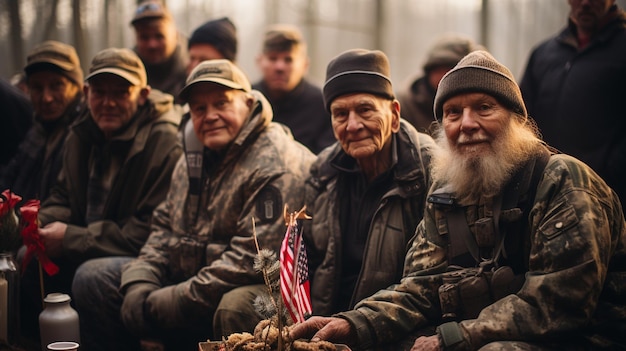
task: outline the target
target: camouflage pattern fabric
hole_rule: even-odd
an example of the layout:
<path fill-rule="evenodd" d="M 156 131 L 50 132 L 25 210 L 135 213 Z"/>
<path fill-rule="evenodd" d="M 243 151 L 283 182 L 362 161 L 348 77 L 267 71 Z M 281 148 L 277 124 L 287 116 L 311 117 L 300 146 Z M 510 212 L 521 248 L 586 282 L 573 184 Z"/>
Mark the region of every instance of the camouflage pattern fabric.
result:
<path fill-rule="evenodd" d="M 185 157 L 180 158 L 173 174 L 171 186 L 166 199 L 154 212 L 150 236 L 139 257 L 126 268 L 122 276 L 122 290 L 134 283 L 150 282 L 162 287 L 173 284 L 171 298 L 160 302 L 169 313 L 156 322 L 162 327 L 183 327 L 201 320 L 210 320 L 223 294 L 237 287 L 263 283 L 263 277 L 253 269 L 253 259 L 257 252 L 254 241 L 252 218 L 256 220 L 256 231 L 260 247 L 278 251 L 285 229 L 282 213 L 284 203 L 291 209 L 300 208 L 304 202 L 304 180 L 315 157 L 307 148 L 295 141 L 289 131 L 279 124 L 271 122 L 272 115 L 270 106 L 261 94 L 255 93 L 257 100 L 252 109 L 253 113 L 227 151 L 223 159 L 204 181 L 197 222 L 189 224 L 186 218 L 188 202 L 189 177 Z"/>
<path fill-rule="evenodd" d="M 580 161 L 566 155 L 552 155 L 548 163 L 536 191 L 535 200 L 528 218 L 529 225 L 526 281 L 518 292 L 507 296 L 484 308 L 477 318 L 459 321 L 457 328 L 461 331 L 462 341 L 445 350 L 476 350 L 492 342 L 521 341 L 518 346 L 508 345 L 504 350 L 533 349 L 523 345 L 525 341 L 540 349 L 550 349 L 558 345 L 557 349 L 617 349 L 624 346 L 626 311 L 624 304 L 626 300 L 626 229 L 619 199 L 600 177 Z M 360 351 L 398 341 L 411 332 L 442 323 L 437 291 L 442 282 L 441 274 L 447 267 L 448 238 L 446 225 L 440 219 L 447 215 L 432 204 L 428 204 L 424 219 L 418 226 L 416 237 L 406 257 L 404 277 L 400 283 L 380 292 L 357 305 L 356 309 L 338 315 L 349 320 L 357 332 Z M 466 215 L 470 229 L 483 212 L 482 208 L 486 203 L 466 207 Z M 441 188 L 446 184 L 435 184 L 431 190 Z"/>

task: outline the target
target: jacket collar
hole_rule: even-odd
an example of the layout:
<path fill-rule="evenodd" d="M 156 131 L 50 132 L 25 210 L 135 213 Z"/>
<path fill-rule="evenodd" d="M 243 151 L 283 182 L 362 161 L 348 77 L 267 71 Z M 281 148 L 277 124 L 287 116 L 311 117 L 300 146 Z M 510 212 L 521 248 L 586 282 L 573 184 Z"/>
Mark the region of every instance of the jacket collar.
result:
<path fill-rule="evenodd" d="M 591 41 L 583 50 L 596 45 L 593 43 L 602 42 L 608 42 L 611 38 L 617 31 L 622 30 L 626 27 L 626 12 L 618 8 L 616 4 L 612 6 L 607 15 L 609 19 L 591 40 Z M 579 47 L 576 35 L 577 30 L 576 25 L 569 18 L 567 27 L 563 29 L 557 38 L 557 41 L 576 48 Z"/>
<path fill-rule="evenodd" d="M 230 160 L 237 159 L 240 154 L 247 148 L 249 144 L 253 142 L 260 133 L 268 127 L 272 120 L 273 114 L 271 106 L 267 99 L 259 91 L 253 90 L 251 92 L 255 99 L 247 120 L 241 130 L 232 143 L 225 152 L 224 163 L 228 163 Z"/>
<path fill-rule="evenodd" d="M 405 196 L 409 196 L 419 191 L 426 191 L 417 185 L 424 182 L 426 178 L 423 173 L 424 167 L 419 156 L 421 152 L 418 140 L 418 134 L 416 130 L 405 121 L 401 119 L 400 130 L 394 136 L 392 142 L 393 172 L 394 182 L 399 185 L 399 192 Z M 325 184 L 338 175 L 341 171 L 348 170 L 354 170 L 354 168 L 342 168 L 351 165 L 346 160 L 353 159 L 345 153 L 337 141 L 333 147 L 327 149 L 319 155 L 318 159 L 312 167 L 311 172 L 314 178 L 321 184 Z M 356 160 L 352 162 L 356 165 Z"/>

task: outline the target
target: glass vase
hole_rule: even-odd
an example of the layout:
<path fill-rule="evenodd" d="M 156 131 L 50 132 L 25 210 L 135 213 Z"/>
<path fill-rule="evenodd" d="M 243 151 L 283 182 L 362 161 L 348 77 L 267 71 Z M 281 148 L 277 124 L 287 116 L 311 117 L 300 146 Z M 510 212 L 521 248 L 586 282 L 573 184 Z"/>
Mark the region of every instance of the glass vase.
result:
<path fill-rule="evenodd" d="M 0 344 L 14 345 L 17 343 L 19 335 L 19 273 L 18 266 L 12 252 L 0 252 Z"/>

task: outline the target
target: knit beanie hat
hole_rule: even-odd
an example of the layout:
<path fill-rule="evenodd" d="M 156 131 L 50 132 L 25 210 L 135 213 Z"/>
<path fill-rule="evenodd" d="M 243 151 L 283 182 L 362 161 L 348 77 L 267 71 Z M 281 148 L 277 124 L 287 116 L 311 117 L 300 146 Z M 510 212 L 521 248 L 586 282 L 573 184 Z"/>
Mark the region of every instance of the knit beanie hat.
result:
<path fill-rule="evenodd" d="M 46 71 L 53 71 L 63 75 L 72 81 L 80 87 L 83 87 L 83 73 L 78 56 L 74 47 L 64 43 L 52 40 L 48 40 L 38 45 L 31 51 L 27 57 L 27 63 L 24 69 L 27 78 L 35 72 Z"/>
<path fill-rule="evenodd" d="M 442 78 L 439 84 L 434 102 L 434 112 L 437 120 L 441 121 L 443 114 L 443 105 L 445 101 L 452 97 L 463 93 L 482 92 L 490 95 L 494 97 L 502 104 L 527 119 L 527 113 L 520 89 L 509 69 L 497 61 L 492 55 L 487 52 L 482 50 L 472 52 L 459 61 L 459 63 Z"/>
<path fill-rule="evenodd" d="M 438 38 L 429 51 L 423 67 L 424 72 L 427 72 L 436 67 L 447 67 L 452 68 L 465 56 L 471 52 L 479 49 L 484 50 L 482 46 L 477 44 L 470 38 L 465 36 L 454 34 L 448 34 Z"/>
<path fill-rule="evenodd" d="M 237 39 L 236 28 L 229 18 L 224 17 L 219 19 L 209 21 L 195 29 L 188 41 L 188 48 L 195 44 L 201 43 L 204 44 L 208 44 L 214 47 L 227 59 L 235 62 L 237 53 Z"/>
<path fill-rule="evenodd" d="M 344 52 L 331 60 L 327 67 L 326 78 L 323 88 L 323 93 L 325 108 L 330 111 L 330 106 L 333 100 L 339 96 L 352 93 L 369 93 L 391 99 L 395 98 L 390 77 L 390 65 L 387 57 L 383 52 L 378 50 L 353 49 Z"/>

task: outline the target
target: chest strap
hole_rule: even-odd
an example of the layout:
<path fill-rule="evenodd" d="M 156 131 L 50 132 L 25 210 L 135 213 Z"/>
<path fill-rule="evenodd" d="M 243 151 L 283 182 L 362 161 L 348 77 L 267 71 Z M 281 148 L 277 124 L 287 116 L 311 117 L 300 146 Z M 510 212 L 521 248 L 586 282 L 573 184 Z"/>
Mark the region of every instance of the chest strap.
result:
<path fill-rule="evenodd" d="M 501 256 L 506 258 L 504 246 L 506 232 L 500 229 L 500 215 L 503 210 L 509 210 L 517 208 L 520 213 L 520 223 L 515 229 L 516 234 L 522 233 L 528 226 L 527 218 L 535 196 L 537 187 L 550 156 L 550 152 L 545 148 L 538 156 L 526 163 L 524 167 L 514 175 L 503 191 L 501 196 L 497 196 L 493 202 L 492 214 L 494 251 L 488 262 L 496 265 Z M 459 206 L 449 194 L 432 195 L 427 200 L 438 205 L 449 208 L 446 214 L 449 235 L 448 262 L 454 264 L 458 258 L 468 253 L 472 256 L 476 263 L 485 263 L 485 258 L 481 256 L 481 249 L 467 222 L 465 207 Z"/>
<path fill-rule="evenodd" d="M 183 135 L 183 144 L 188 171 L 189 183 L 189 188 L 187 196 L 188 210 L 186 217 L 187 226 L 191 226 L 197 221 L 198 210 L 202 188 L 202 180 L 203 158 L 204 146 L 197 137 L 195 133 L 193 123 L 189 119 L 185 125 Z"/>

